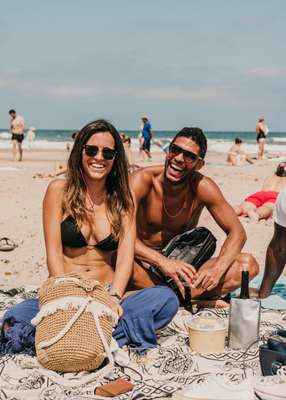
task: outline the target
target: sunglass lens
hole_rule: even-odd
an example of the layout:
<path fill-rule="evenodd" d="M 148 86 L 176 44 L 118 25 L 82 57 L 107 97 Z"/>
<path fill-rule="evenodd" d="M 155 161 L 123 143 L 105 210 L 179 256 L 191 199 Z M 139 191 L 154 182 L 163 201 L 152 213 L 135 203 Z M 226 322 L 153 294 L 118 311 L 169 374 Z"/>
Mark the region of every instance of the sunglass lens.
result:
<path fill-rule="evenodd" d="M 181 153 L 182 151 L 182 149 L 174 144 L 170 146 L 169 150 L 172 154 L 177 155 Z"/>
<path fill-rule="evenodd" d="M 102 152 L 104 159 L 108 160 L 112 160 L 115 157 L 116 151 L 112 149 L 104 148 L 102 151 Z"/>
<path fill-rule="evenodd" d="M 99 148 L 96 146 L 86 145 L 85 148 L 85 152 L 88 157 L 94 157 L 98 152 Z"/>

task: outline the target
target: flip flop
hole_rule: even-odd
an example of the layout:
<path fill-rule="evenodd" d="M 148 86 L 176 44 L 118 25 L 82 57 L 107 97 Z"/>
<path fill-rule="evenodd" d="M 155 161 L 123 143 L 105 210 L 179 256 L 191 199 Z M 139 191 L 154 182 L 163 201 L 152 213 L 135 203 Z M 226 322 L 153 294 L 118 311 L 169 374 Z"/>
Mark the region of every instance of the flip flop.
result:
<path fill-rule="evenodd" d="M 11 251 L 15 249 L 15 248 L 19 246 L 16 244 L 10 239 L 6 237 L 2 237 L 4 238 L 0 238 L 0 251 Z"/>

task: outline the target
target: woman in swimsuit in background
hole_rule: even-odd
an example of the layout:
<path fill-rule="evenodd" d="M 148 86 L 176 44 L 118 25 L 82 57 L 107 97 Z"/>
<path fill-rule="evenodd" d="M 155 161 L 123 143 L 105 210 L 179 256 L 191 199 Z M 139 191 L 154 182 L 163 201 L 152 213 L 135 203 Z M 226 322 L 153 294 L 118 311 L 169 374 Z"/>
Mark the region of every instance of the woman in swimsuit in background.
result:
<path fill-rule="evenodd" d="M 248 216 L 252 221 L 257 222 L 261 219 L 266 219 L 271 217 L 275 203 L 279 193 L 283 190 L 286 185 L 286 162 L 280 162 L 277 167 L 274 176 L 267 177 L 264 182 L 261 191 L 255 193 L 246 198 L 240 205 L 233 207 L 235 211 L 238 216 Z"/>
<path fill-rule="evenodd" d="M 264 122 L 264 118 L 259 118 L 257 123 L 256 124 L 256 139 L 259 147 L 258 148 L 258 154 L 257 159 L 259 160 L 263 159 L 264 153 L 265 140 L 268 133 L 268 129 L 265 124 Z"/>
<path fill-rule="evenodd" d="M 113 308 L 120 318 L 117 326 L 113 332 L 113 336 L 120 346 L 130 344 L 141 349 L 156 347 L 156 330 L 164 326 L 171 321 L 178 309 L 178 301 L 176 296 L 169 288 L 158 286 L 137 291 L 122 299 L 132 272 L 134 255 L 135 231 L 134 205 L 128 182 L 127 162 L 121 138 L 115 127 L 105 120 L 98 120 L 88 124 L 79 131 L 68 161 L 66 179 L 56 179 L 50 183 L 46 192 L 43 205 L 43 222 L 49 275 L 54 276 L 74 272 L 97 280 L 107 288 L 114 301 Z"/>

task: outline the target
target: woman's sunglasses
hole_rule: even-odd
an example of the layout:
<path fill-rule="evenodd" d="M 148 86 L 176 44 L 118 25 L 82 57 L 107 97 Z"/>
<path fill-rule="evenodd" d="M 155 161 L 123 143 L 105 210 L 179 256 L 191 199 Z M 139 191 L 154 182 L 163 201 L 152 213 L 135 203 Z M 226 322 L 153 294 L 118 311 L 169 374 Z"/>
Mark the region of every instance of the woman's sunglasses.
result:
<path fill-rule="evenodd" d="M 183 155 L 185 162 L 194 162 L 197 160 L 202 159 L 201 157 L 194 153 L 190 151 L 186 150 L 175 144 L 171 144 L 169 148 L 169 152 L 171 155 L 176 156 L 182 153 L 183 153 Z"/>
<path fill-rule="evenodd" d="M 85 152 L 85 154 L 89 157 L 93 157 L 97 155 L 100 150 L 98 146 L 94 145 L 84 145 L 83 148 Z M 117 152 L 115 149 L 107 148 L 109 147 L 105 147 L 101 149 L 102 155 L 105 160 L 113 160 Z"/>

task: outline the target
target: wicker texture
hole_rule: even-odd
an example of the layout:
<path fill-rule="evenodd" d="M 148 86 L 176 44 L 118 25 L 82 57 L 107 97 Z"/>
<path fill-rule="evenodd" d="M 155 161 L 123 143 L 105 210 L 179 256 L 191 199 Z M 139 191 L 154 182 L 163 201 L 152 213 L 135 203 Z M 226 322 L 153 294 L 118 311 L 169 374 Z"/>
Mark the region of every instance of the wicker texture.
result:
<path fill-rule="evenodd" d="M 97 329 L 93 313 L 85 311 L 60 340 L 48 347 L 44 348 L 39 348 L 40 343 L 55 337 L 67 324 L 75 314 L 77 312 L 77 308 L 70 306 L 66 309 L 59 309 L 52 314 L 44 317 L 36 327 L 36 340 L 35 340 L 37 356 L 39 361 L 44 367 L 55 371 L 68 372 L 75 372 L 93 370 L 99 367 L 103 362 L 106 356 L 105 350 Z M 48 278 L 41 288 L 39 293 L 40 301 L 40 308 L 53 300 L 60 299 L 67 296 L 91 297 L 98 302 L 110 307 L 112 299 L 102 286 L 97 281 L 89 279 L 84 279 L 76 274 L 65 274 L 63 278 L 71 278 L 80 279 L 79 283 L 68 281 L 64 281 L 56 283 L 59 277 Z M 107 342 L 110 346 L 112 332 L 113 321 L 111 316 L 103 315 L 98 317 L 99 322 Z"/>

